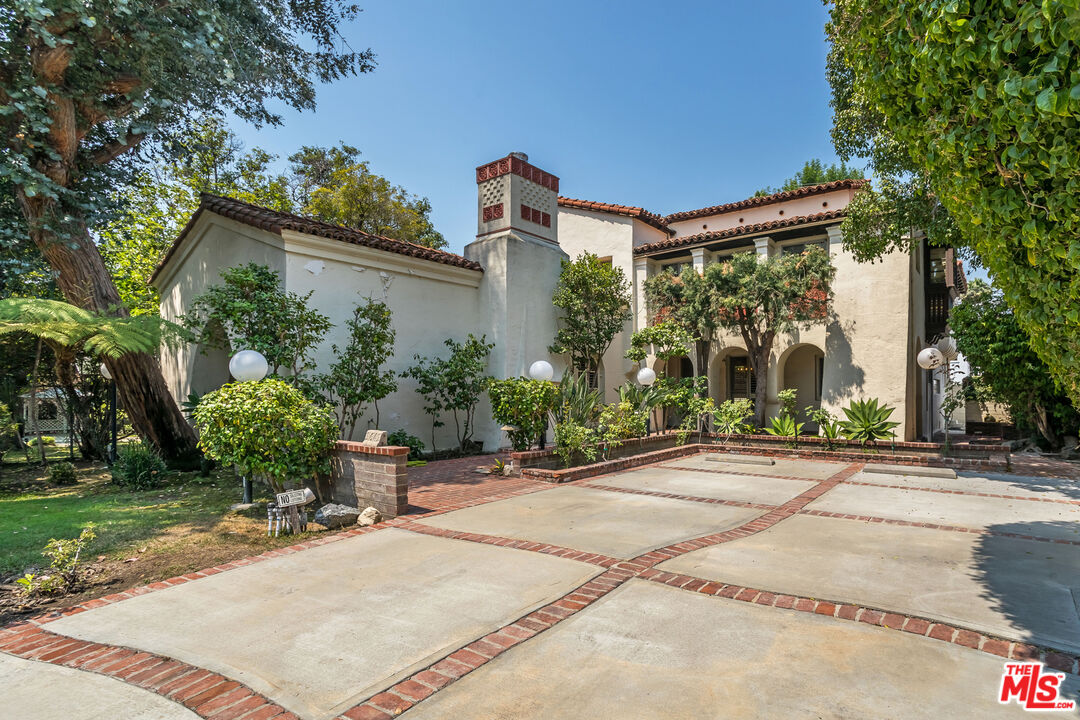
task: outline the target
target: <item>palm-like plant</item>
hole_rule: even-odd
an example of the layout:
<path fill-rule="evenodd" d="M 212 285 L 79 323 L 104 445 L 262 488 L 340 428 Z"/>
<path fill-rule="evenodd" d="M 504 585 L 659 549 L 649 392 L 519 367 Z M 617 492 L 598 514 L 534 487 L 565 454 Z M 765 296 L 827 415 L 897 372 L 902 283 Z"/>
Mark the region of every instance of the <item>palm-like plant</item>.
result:
<path fill-rule="evenodd" d="M 64 302 L 34 298 L 11 298 L 0 300 L 0 335 L 22 332 L 36 337 L 51 349 L 55 358 L 54 369 L 59 387 L 63 389 L 78 421 L 88 415 L 90 398 L 81 397 L 77 389 L 77 360 L 81 353 L 111 360 L 130 353 L 155 352 L 163 341 L 183 337 L 184 331 L 176 325 L 152 316 L 120 317 L 86 310 Z M 100 449 L 91 444 L 94 452 L 100 455 Z"/>
<path fill-rule="evenodd" d="M 799 438 L 805 423 L 797 422 L 791 415 L 783 414 L 771 419 L 771 427 L 765 428 L 766 433 L 775 436 Z"/>
<path fill-rule="evenodd" d="M 587 427 L 593 425 L 597 418 L 602 405 L 602 395 L 600 389 L 589 389 L 587 373 L 576 374 L 566 373 L 558 385 L 559 397 L 551 413 L 553 425 L 558 425 L 567 421 L 571 421 L 579 425 Z"/>
<path fill-rule="evenodd" d="M 869 441 L 887 438 L 894 434 L 892 430 L 901 423 L 888 420 L 895 408 L 883 405 L 877 398 L 867 400 L 853 401 L 849 407 L 843 408 L 843 412 L 847 419 L 839 422 L 844 434 L 848 439 L 858 440 L 863 446 Z"/>

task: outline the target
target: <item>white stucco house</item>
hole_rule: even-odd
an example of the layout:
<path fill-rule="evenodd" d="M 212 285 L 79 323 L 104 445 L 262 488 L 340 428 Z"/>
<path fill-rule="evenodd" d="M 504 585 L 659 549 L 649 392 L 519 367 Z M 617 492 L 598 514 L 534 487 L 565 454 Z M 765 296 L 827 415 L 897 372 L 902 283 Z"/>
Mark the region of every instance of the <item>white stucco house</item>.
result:
<path fill-rule="evenodd" d="M 330 345 L 343 342 L 344 322 L 361 297 L 380 297 L 391 307 L 397 340 L 391 368 L 400 371 L 412 364 L 415 355 L 441 355 L 444 339 L 484 334 L 494 345 L 487 370 L 495 377 L 523 376 L 534 359 L 550 359 L 560 373 L 565 363 L 547 352 L 558 321 L 551 300 L 562 262 L 587 250 L 623 269 L 633 288 L 633 317 L 603 359 L 597 379 L 610 401 L 617 397 L 616 387 L 635 376 L 638 366 L 624 358 L 632 331 L 649 323 L 643 288 L 645 278 L 668 269 L 701 268 L 735 252 L 791 253 L 817 243 L 828 250 L 836 267 L 834 317 L 829 324 L 778 338 L 769 365 L 770 412 L 776 408 L 776 391 L 792 386 L 798 390 L 798 406 L 819 405 L 838 411 L 852 399 L 875 397 L 896 407 L 897 437 L 908 440 L 928 437 L 940 424 L 931 408 L 940 378 L 917 367 L 916 353 L 944 330 L 949 306 L 966 287 L 963 272 L 952 251 L 922 243 L 914 254 L 894 253 L 875 263 L 859 264 L 843 249 L 840 228 L 846 206 L 865 181 L 846 180 L 663 216 L 640 208 L 561 197 L 559 178 L 529 163 L 524 153 L 514 153 L 476 168 L 478 228 L 476 239 L 459 255 L 254 206 L 232 199 L 207 195 L 150 280 L 160 292 L 162 317 L 173 321 L 229 267 L 256 261 L 277 270 L 287 290 L 312 294 L 310 302 L 335 323 L 315 358 L 320 365 L 331 361 Z M 706 369 L 696 369 L 693 356 L 669 362 L 663 370 L 674 376 L 707 374 L 710 394 L 718 400 L 752 395 L 755 382 L 741 338 L 725 335 L 712 344 Z M 228 380 L 227 352 L 189 347 L 162 350 L 162 368 L 177 400 L 216 388 Z M 383 430 L 405 429 L 422 438 L 430 437 L 430 420 L 411 380 L 401 379 L 398 392 L 380 403 Z M 499 427 L 481 406 L 477 438 L 491 449 L 506 443 Z M 451 429 L 441 428 L 439 447 L 454 445 Z"/>

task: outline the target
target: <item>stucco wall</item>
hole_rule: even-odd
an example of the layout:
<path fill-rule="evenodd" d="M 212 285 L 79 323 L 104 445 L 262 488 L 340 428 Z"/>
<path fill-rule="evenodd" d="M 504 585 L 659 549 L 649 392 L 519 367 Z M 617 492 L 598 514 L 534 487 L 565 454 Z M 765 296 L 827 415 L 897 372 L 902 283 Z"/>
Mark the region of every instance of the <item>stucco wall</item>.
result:
<path fill-rule="evenodd" d="M 661 232 L 647 233 L 636 227 L 644 224 L 625 216 L 574 209 L 559 208 L 559 244 L 571 258 L 576 258 L 587 251 L 601 257 L 610 257 L 613 266 L 621 269 L 632 287 L 634 280 L 634 265 L 633 248 L 637 239 L 648 237 L 652 241 L 667 236 Z M 625 358 L 638 314 L 639 296 L 632 290 L 632 318 L 624 325 L 624 330 L 617 335 L 603 358 L 603 384 L 606 402 L 618 401 L 618 387 L 636 374 L 638 366 Z"/>
<path fill-rule="evenodd" d="M 267 265 L 284 277 L 285 259 L 282 237 L 211 213 L 204 213 L 162 273 L 154 281 L 160 293 L 160 312 L 164 319 L 175 322 L 189 310 L 191 302 L 208 288 L 221 283 L 221 272 L 233 266 L 251 263 Z M 161 352 L 161 367 L 170 392 L 180 403 L 192 393 L 203 394 L 228 382 L 228 354 L 222 350 L 207 349 L 205 354 L 196 346 L 187 344 Z"/>
<path fill-rule="evenodd" d="M 446 357 L 449 351 L 443 343 L 448 337 L 460 342 L 470 333 L 491 336 L 485 314 L 481 312 L 478 289 L 482 273 L 310 236 L 286 232 L 286 288 L 300 294 L 312 293 L 309 305 L 330 317 L 334 324 L 314 355 L 315 364 L 323 371 L 334 361 L 331 345 L 343 346 L 349 337 L 346 323 L 357 304 L 369 297 L 386 302 L 391 310 L 396 339 L 393 355 L 385 367 L 399 374 L 415 363 L 414 355 Z M 380 429 L 391 431 L 404 429 L 431 445 L 431 421 L 423 410 L 424 403 L 412 379 L 398 378 L 398 391 L 379 402 Z M 446 427 L 436 430 L 436 442 L 440 448 L 456 446 L 452 417 L 445 417 Z M 372 406 L 358 424 L 353 439 L 375 427 L 375 412 Z"/>
<path fill-rule="evenodd" d="M 849 203 L 855 191 L 851 190 L 840 190 L 831 192 L 750 208 L 710 216 L 675 222 L 670 225 L 678 237 L 710 231 L 718 231 L 742 225 L 750 225 L 797 216 L 816 214 L 841 209 Z"/>

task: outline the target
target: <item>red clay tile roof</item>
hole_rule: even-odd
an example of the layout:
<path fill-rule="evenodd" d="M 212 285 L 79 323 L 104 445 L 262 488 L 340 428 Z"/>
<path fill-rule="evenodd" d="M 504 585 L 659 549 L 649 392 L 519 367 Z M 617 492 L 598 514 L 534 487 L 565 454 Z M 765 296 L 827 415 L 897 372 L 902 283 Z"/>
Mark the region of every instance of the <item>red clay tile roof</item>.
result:
<path fill-rule="evenodd" d="M 558 206 L 591 211 L 611 213 L 631 217 L 642 221 L 669 234 L 673 232 L 666 224 L 661 216 L 645 210 L 640 207 L 627 206 L 582 200 L 558 196 Z"/>
<path fill-rule="evenodd" d="M 825 221 L 842 219 L 845 215 L 845 211 L 840 209 L 809 215 L 795 216 L 749 225 L 744 225 L 722 230 L 704 232 L 688 236 L 676 237 L 641 245 L 634 249 L 634 255 L 647 255 L 677 248 L 722 240 L 743 235 Z"/>
<path fill-rule="evenodd" d="M 776 193 L 769 195 L 745 199 L 740 201 L 693 210 L 673 213 L 663 217 L 663 222 L 667 224 L 675 222 L 714 215 L 776 203 L 843 189 L 859 189 L 870 181 L 863 179 L 848 179 L 801 187 L 794 190 Z"/>
<path fill-rule="evenodd" d="M 462 268 L 483 271 L 481 264 L 456 254 L 429 248 L 410 242 L 368 233 L 247 203 L 231 198 L 202 193 L 200 205 L 160 262 L 150 278 L 151 283 L 168 262 L 203 212 L 208 211 L 233 220 L 280 235 L 284 229 L 431 261 Z"/>

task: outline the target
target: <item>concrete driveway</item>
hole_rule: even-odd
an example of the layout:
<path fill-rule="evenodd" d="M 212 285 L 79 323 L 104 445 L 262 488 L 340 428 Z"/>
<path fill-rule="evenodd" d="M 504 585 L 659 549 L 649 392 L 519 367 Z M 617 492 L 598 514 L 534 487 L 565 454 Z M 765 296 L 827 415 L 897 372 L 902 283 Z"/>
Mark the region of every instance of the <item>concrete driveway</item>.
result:
<path fill-rule="evenodd" d="M 701 455 L 561 486 L 517 485 L 503 500 L 470 499 L 464 509 L 399 518 L 381 527 L 152 586 L 42 624 L 0 630 L 0 707 L 20 718 L 200 717 L 237 720 L 417 717 L 506 718 L 1021 717 L 1024 709 L 996 701 L 1006 659 L 1037 659 L 1066 672 L 1062 699 L 1080 699 L 1076 654 L 1080 652 L 1080 491 L 1071 481 L 998 476 L 935 477 L 864 472 L 859 465 L 796 461 L 752 465 Z M 57 702 L 40 702 L 51 688 L 60 689 Z"/>

